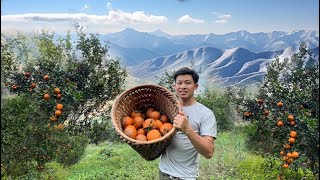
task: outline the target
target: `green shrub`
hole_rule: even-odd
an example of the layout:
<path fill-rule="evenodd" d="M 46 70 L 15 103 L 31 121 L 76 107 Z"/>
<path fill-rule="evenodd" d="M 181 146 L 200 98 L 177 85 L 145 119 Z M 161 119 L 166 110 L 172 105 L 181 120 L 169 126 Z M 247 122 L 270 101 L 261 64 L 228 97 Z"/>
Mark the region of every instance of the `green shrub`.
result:
<path fill-rule="evenodd" d="M 202 94 L 201 94 L 196 97 L 197 101 L 201 103 L 213 111 L 216 118 L 218 130 L 224 131 L 225 130 L 230 130 L 234 128 L 234 124 L 235 120 L 233 117 L 234 112 L 230 102 L 230 100 L 226 94 L 221 90 L 217 89 L 206 89 L 206 91 Z"/>

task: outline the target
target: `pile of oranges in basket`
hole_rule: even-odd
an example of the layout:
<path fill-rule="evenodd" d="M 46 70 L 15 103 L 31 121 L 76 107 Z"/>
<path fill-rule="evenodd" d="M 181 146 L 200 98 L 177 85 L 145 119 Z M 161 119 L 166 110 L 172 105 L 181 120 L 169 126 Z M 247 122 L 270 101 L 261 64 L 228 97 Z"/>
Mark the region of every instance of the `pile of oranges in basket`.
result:
<path fill-rule="evenodd" d="M 162 114 L 154 108 L 150 106 L 150 109 L 149 107 L 145 113 L 144 113 L 140 111 L 135 111 L 131 112 L 131 114 L 126 116 L 122 118 L 121 123 L 123 130 L 124 134 L 133 139 L 141 141 L 149 141 L 160 138 L 169 132 L 173 127 L 173 126 L 167 115 L 163 114 Z"/>

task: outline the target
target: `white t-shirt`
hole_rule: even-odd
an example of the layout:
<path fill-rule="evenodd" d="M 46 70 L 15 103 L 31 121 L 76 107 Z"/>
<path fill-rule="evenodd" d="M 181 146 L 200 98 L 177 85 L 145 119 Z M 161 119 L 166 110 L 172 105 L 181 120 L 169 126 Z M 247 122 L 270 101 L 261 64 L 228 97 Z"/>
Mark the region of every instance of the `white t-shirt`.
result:
<path fill-rule="evenodd" d="M 172 141 L 161 156 L 160 159 L 159 169 L 163 172 L 172 176 L 181 178 L 182 179 L 192 180 L 198 178 L 200 155 L 193 146 L 191 142 L 185 133 L 178 131 L 173 137 Z M 188 118 L 189 122 L 193 129 L 198 134 L 202 136 L 206 135 L 216 138 L 217 132 L 217 127 L 216 120 L 214 114 L 211 110 L 200 103 L 196 102 L 195 104 L 186 107 L 182 107 L 183 111 Z"/>

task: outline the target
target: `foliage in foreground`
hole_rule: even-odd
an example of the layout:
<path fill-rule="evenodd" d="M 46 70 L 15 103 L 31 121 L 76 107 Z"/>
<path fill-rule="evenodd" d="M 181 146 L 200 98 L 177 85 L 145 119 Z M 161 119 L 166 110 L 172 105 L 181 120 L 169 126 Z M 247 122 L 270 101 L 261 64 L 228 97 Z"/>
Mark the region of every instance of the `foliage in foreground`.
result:
<path fill-rule="evenodd" d="M 282 61 L 278 58 L 268 64 L 265 80 L 259 91 L 255 97 L 244 98 L 242 89 L 233 88 L 230 92 L 238 109 L 238 112 L 243 114 L 243 118 L 251 122 L 251 124 L 248 128 L 249 136 L 248 142 L 253 146 L 251 148 L 262 152 L 263 156 L 272 158 L 275 157 L 283 161 L 279 170 L 280 177 L 286 177 L 285 171 L 289 168 L 295 171 L 300 167 L 306 170 L 311 169 L 315 178 L 319 178 L 319 60 L 314 57 L 302 42 L 298 53 L 294 54 L 290 59 L 288 58 Z"/>
<path fill-rule="evenodd" d="M 122 91 L 127 74 L 125 69 L 121 67 L 118 59 L 107 59 L 107 46 L 103 45 L 95 34 L 87 35 L 77 26 L 77 42 L 72 42 L 70 34 L 63 38 L 58 39 L 52 34 L 45 32 L 32 35 L 30 39 L 22 35 L 11 37 L 2 36 L 1 47 L 1 128 L 1 166 L 5 175 L 12 178 L 26 174 L 32 167 L 40 171 L 45 168 L 44 164 L 53 160 L 65 165 L 70 165 L 78 162 L 88 141 L 86 137 L 93 138 L 89 141 L 97 144 L 107 138 L 100 136 L 101 132 L 105 132 L 107 125 L 102 123 L 98 124 L 89 117 L 101 110 L 107 113 L 110 108 L 107 103 Z"/>

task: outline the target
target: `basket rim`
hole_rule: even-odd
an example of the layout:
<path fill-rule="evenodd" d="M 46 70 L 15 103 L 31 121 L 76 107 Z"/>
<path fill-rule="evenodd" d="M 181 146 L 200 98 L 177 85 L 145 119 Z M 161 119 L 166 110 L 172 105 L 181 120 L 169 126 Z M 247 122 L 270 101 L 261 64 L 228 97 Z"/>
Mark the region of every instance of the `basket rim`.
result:
<path fill-rule="evenodd" d="M 114 127 L 117 133 L 124 138 L 132 143 L 137 144 L 154 144 L 158 142 L 160 142 L 168 138 L 174 134 L 175 134 L 177 130 L 176 129 L 174 126 L 170 131 L 160 138 L 149 141 L 142 141 L 131 138 L 124 134 L 122 130 L 115 125 L 117 124 L 115 121 L 115 114 L 116 108 L 115 110 L 115 105 L 119 100 L 120 99 L 128 93 L 135 89 L 143 88 L 148 87 L 155 87 L 163 89 L 167 92 L 172 95 L 172 97 L 178 102 L 177 104 L 180 111 L 181 107 L 178 99 L 170 90 L 165 87 L 159 85 L 153 84 L 143 84 L 145 85 L 141 85 L 135 86 L 126 90 L 119 95 L 116 98 L 112 107 L 111 114 L 111 119 Z"/>

